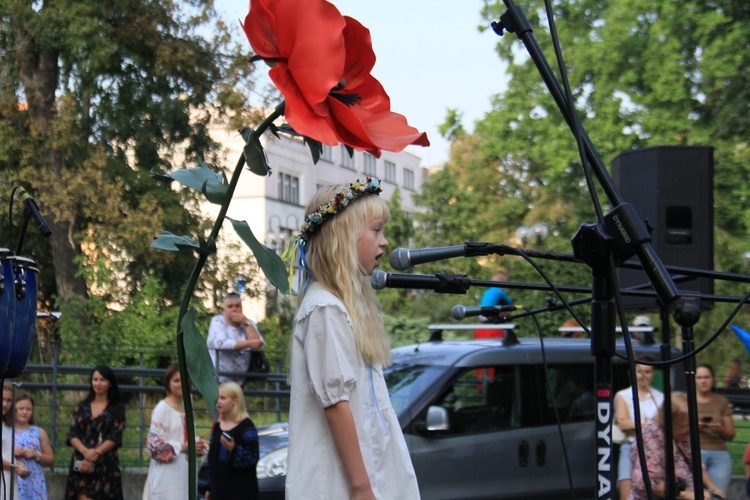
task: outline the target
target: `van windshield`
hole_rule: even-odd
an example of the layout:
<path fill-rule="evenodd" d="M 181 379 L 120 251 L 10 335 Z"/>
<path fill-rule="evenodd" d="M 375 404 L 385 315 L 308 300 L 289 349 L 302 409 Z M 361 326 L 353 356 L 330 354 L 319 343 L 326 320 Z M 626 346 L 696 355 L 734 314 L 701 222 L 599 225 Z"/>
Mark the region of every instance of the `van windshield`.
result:
<path fill-rule="evenodd" d="M 446 367 L 425 365 L 394 364 L 384 371 L 384 376 L 388 389 L 393 408 L 399 416 L 406 410 L 410 408 L 417 398 L 421 397 L 446 370 Z"/>

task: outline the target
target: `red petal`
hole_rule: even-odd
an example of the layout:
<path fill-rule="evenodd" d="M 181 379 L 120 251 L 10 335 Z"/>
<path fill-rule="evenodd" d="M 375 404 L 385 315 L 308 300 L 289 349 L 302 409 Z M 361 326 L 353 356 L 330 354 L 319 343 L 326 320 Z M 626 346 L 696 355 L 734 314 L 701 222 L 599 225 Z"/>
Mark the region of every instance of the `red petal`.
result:
<path fill-rule="evenodd" d="M 296 132 L 331 146 L 337 145 L 339 141 L 338 137 L 327 121 L 309 105 L 302 94 L 293 77 L 284 63 L 279 63 L 268 73 L 274 83 L 284 96 L 285 100 L 285 119 Z M 327 103 L 322 103 L 326 108 L 327 116 Z"/>
<path fill-rule="evenodd" d="M 356 20 L 345 15 L 346 26 L 343 32 L 345 45 L 346 57 L 343 77 L 345 81 L 345 87 L 350 90 L 362 84 L 363 80 L 369 77 L 376 60 L 375 54 L 372 48 L 371 36 L 369 30 L 362 25 Z"/>
<path fill-rule="evenodd" d="M 371 112 L 361 106 L 349 107 L 331 98 L 329 102 L 334 119 L 339 122 L 336 131 L 343 143 L 348 144 L 356 149 L 376 151 L 378 157 L 380 149 L 396 152 L 402 151 L 406 146 L 411 145 L 429 146 L 429 140 L 424 132 L 419 132 L 416 128 L 409 126 L 404 116 L 390 111 Z"/>
<path fill-rule="evenodd" d="M 250 0 L 250 10 L 242 26 L 254 51 L 263 58 L 280 58 L 275 31 L 275 18 L 267 6 L 267 0 Z"/>
<path fill-rule="evenodd" d="M 327 107 L 323 105 L 330 90 L 338 84 L 342 78 L 345 58 L 343 32 L 346 23 L 336 7 L 323 0 L 251 0 L 251 9 L 243 27 L 256 53 L 264 57 L 286 60 L 289 71 L 296 82 L 296 86 L 310 106 L 323 116 L 327 113 Z"/>

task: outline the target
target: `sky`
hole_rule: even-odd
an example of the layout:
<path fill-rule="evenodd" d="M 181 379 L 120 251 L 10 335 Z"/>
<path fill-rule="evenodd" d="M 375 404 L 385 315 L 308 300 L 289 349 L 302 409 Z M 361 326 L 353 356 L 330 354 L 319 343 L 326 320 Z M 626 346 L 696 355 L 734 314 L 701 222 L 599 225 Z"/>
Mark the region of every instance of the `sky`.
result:
<path fill-rule="evenodd" d="M 495 47 L 501 39 L 489 29 L 480 34 L 478 27 L 482 22 L 480 15 L 483 0 L 330 0 L 343 14 L 354 18 L 370 30 L 374 50 L 377 60 L 372 73 L 383 85 L 391 100 L 391 110 L 405 115 L 409 124 L 426 133 L 432 145 L 427 148 L 412 146 L 406 150 L 422 158 L 422 167 L 440 164 L 448 160 L 450 144 L 439 135 L 438 127 L 445 119 L 447 108 L 453 108 L 463 113 L 463 127 L 471 132 L 475 120 L 481 119 L 490 108 L 491 97 L 504 91 L 507 86 L 505 67 L 498 57 Z M 216 0 L 216 9 L 229 24 L 245 17 L 249 7 L 249 0 Z"/>

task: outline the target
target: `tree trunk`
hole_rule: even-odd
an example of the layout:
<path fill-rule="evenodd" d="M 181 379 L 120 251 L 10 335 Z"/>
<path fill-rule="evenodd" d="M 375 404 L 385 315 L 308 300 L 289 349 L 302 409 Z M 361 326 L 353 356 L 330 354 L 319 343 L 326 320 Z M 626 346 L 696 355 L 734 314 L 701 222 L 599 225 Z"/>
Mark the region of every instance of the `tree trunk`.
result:
<path fill-rule="evenodd" d="M 52 125 L 56 117 L 56 101 L 55 94 L 59 81 L 59 51 L 51 47 L 41 47 L 33 34 L 25 30 L 22 24 L 16 24 L 15 41 L 16 62 L 23 85 L 29 113 L 29 128 L 40 159 L 37 169 L 39 176 L 60 189 L 65 189 L 64 183 L 60 180 L 62 171 L 65 167 L 64 152 L 54 146 L 50 136 Z M 85 336 L 88 332 L 88 322 L 83 306 L 88 296 L 85 278 L 78 273 L 77 257 L 81 254 L 81 249 L 75 239 L 78 229 L 76 207 L 66 207 L 56 212 L 68 214 L 69 220 L 58 220 L 56 215 L 49 213 L 48 222 L 52 232 L 50 240 L 56 286 L 61 311 L 66 315 L 65 321 L 71 321 L 80 326 L 81 335 Z"/>

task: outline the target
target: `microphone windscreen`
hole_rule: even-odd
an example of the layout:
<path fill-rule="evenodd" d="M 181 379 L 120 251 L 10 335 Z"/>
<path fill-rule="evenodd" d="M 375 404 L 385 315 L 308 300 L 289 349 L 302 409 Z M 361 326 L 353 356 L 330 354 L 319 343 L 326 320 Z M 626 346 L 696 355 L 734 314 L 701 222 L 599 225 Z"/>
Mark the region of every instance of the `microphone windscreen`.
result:
<path fill-rule="evenodd" d="M 454 319 L 459 320 L 463 320 L 465 317 L 465 307 L 462 305 L 455 305 L 451 310 L 451 314 Z"/>
<path fill-rule="evenodd" d="M 377 269 L 371 276 L 371 285 L 373 289 L 377 290 L 381 290 L 386 287 L 387 283 L 387 273 L 381 270 Z"/>
<path fill-rule="evenodd" d="M 389 259 L 390 264 L 393 268 L 398 270 L 403 271 L 411 267 L 410 262 L 408 249 L 400 248 L 395 248 L 391 253 Z"/>

